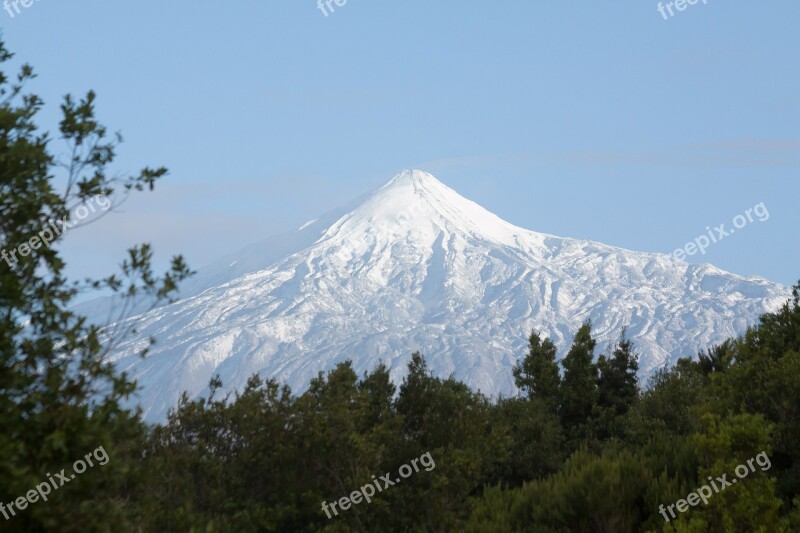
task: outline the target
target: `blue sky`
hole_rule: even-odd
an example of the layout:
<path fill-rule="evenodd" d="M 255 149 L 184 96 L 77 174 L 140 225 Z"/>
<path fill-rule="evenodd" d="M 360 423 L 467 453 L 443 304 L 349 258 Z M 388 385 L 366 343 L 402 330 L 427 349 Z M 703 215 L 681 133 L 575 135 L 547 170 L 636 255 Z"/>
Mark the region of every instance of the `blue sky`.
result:
<path fill-rule="evenodd" d="M 464 195 L 519 226 L 563 236 L 591 239 L 635 250 L 669 252 L 763 201 L 770 220 L 753 223 L 689 260 L 790 284 L 800 279 L 799 211 L 800 181 L 800 77 L 798 67 L 800 4 L 795 0 L 763 2 L 708 0 L 664 20 L 651 0 L 608 2 L 349 1 L 325 18 L 314 0 L 212 2 L 208 1 L 64 2 L 41 0 L 12 17 L 0 10 L 4 38 L 18 59 L 32 63 L 40 77 L 29 87 L 48 102 L 40 122 L 53 130 L 62 94 L 97 90 L 100 120 L 126 137 L 116 168 L 130 173 L 144 165 L 168 165 L 172 175 L 154 192 L 132 199 L 115 214 L 70 235 L 65 246 L 73 276 L 100 275 L 114 271 L 128 244 L 152 241 L 162 265 L 170 254 L 182 251 L 194 267 L 272 234 L 286 231 L 383 183 L 403 167 L 427 170 Z"/>

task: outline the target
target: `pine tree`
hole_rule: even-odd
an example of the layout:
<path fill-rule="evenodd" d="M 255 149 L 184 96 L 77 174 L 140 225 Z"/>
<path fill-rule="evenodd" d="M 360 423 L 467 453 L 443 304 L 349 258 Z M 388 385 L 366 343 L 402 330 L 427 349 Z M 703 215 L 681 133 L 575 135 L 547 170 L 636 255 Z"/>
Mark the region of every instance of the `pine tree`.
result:
<path fill-rule="evenodd" d="M 624 328 L 620 338 L 616 344 L 611 357 L 600 356 L 597 364 L 598 370 L 598 405 L 602 408 L 612 409 L 615 415 L 624 415 L 637 400 L 640 394 L 637 377 L 638 367 L 638 355 L 634 350 L 632 342 L 626 336 Z"/>
<path fill-rule="evenodd" d="M 513 370 L 516 386 L 524 391 L 529 399 L 538 399 L 553 412 L 557 412 L 559 389 L 561 381 L 556 357 L 557 349 L 550 339 L 541 339 L 539 332 L 533 331 L 529 338 L 529 352 L 520 363 L 515 366 Z"/>
<path fill-rule="evenodd" d="M 723 372 L 732 365 L 733 345 L 730 339 L 717 346 L 700 352 L 698 356 L 698 365 L 705 375 L 713 373 Z"/>
<path fill-rule="evenodd" d="M 597 369 L 593 361 L 596 342 L 591 335 L 591 322 L 588 321 L 581 326 L 576 335 L 572 347 L 562 362 L 564 369 L 564 377 L 560 386 L 561 407 L 560 412 L 562 423 L 566 433 L 573 437 L 577 437 L 583 433 L 583 427 L 589 419 L 597 400 Z"/>
<path fill-rule="evenodd" d="M 399 389 L 399 393 L 396 403 L 397 410 L 403 416 L 404 426 L 404 433 L 408 439 L 417 440 L 424 440 L 425 416 L 429 408 L 436 380 L 431 375 L 424 357 L 418 352 L 414 352 L 408 366 L 408 372 Z"/>

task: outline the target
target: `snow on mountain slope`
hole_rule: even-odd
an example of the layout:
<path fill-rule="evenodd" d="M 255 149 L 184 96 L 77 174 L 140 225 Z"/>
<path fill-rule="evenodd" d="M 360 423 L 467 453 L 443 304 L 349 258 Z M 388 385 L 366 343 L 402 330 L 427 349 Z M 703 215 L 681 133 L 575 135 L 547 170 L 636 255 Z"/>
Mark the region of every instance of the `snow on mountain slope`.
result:
<path fill-rule="evenodd" d="M 181 301 L 134 317 L 139 333 L 122 344 L 112 357 L 120 369 L 128 371 L 143 386 L 139 399 L 149 420 L 160 420 L 185 389 L 192 397 L 205 391 L 210 378 L 219 372 L 226 388 L 240 389 L 251 374 L 274 377 L 301 392 L 318 373 L 350 358 L 359 374 L 385 361 L 394 379 L 400 381 L 412 351 L 423 351 L 437 376 L 453 376 L 490 395 L 515 393 L 511 368 L 524 351 L 532 327 L 543 332 L 564 350 L 581 323 L 590 318 L 602 349 L 617 338 L 625 325 L 642 354 L 642 376 L 664 364 L 741 333 L 764 312 L 774 310 L 788 298 L 789 289 L 759 278 L 733 275 L 709 265 L 690 265 L 663 254 L 638 253 L 593 242 L 556 237 L 515 227 L 463 197 L 422 171 L 404 171 L 356 206 L 326 216 L 275 242 L 273 251 L 256 246 L 205 269 Z M 136 355 L 150 335 L 159 340 L 145 360 Z"/>

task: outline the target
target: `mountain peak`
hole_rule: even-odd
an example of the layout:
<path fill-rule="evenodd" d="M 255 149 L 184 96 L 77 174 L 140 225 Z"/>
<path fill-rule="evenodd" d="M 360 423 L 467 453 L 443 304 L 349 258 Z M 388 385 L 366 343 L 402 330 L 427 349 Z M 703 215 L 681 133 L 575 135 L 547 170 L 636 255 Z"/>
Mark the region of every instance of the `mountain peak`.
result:
<path fill-rule="evenodd" d="M 386 184 L 376 191 L 375 195 L 386 196 L 409 195 L 413 195 L 419 198 L 426 196 L 424 193 L 428 193 L 429 200 L 431 195 L 440 196 L 450 196 L 461 197 L 456 192 L 445 185 L 430 173 L 420 170 L 403 170 L 390 179 Z"/>
<path fill-rule="evenodd" d="M 412 169 L 413 170 L 405 169 L 394 176 L 385 186 L 402 185 L 429 186 L 444 185 L 439 181 L 431 174 L 422 170 Z"/>
<path fill-rule="evenodd" d="M 474 202 L 465 198 L 429 173 L 421 170 L 403 170 L 376 191 L 361 204 L 328 229 L 325 236 L 387 232 L 387 238 L 402 240 L 407 234 L 424 235 L 434 241 L 441 233 L 479 236 L 493 242 L 507 244 L 513 242 L 513 236 L 525 231 L 506 222 Z"/>

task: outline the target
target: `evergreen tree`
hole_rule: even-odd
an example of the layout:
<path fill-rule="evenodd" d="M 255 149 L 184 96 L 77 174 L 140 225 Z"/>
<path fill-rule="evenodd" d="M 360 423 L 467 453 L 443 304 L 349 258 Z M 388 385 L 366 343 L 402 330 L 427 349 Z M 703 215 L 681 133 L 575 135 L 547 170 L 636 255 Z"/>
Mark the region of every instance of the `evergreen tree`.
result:
<path fill-rule="evenodd" d="M 499 400 L 493 411 L 492 419 L 509 438 L 507 459 L 498 461 L 497 470 L 492 482 L 502 482 L 505 486 L 514 487 L 556 472 L 565 458 L 563 433 L 558 416 L 536 399 L 511 398 Z"/>
<path fill-rule="evenodd" d="M 529 338 L 529 352 L 513 369 L 516 386 L 524 391 L 529 399 L 538 399 L 553 412 L 557 412 L 559 401 L 559 388 L 561 381 L 556 357 L 557 349 L 550 339 L 541 339 L 539 332 L 533 331 Z"/>
<path fill-rule="evenodd" d="M 591 322 L 587 321 L 578 331 L 574 339 L 572 347 L 562 362 L 564 369 L 564 375 L 560 389 L 561 404 L 560 415 L 563 426 L 567 435 L 575 438 L 583 434 L 583 430 L 592 413 L 593 409 L 597 402 L 597 369 L 593 361 L 596 342 L 591 335 Z"/>
<path fill-rule="evenodd" d="M 443 380 L 431 376 L 424 358 L 416 352 L 409 364 L 409 371 L 401 386 L 396 403 L 397 413 L 404 420 L 406 445 L 400 449 L 392 468 L 428 451 L 436 461 L 436 469 L 410 477 L 386 496 L 392 504 L 392 522 L 374 530 L 413 531 L 419 530 L 438 531 L 450 531 L 459 528 L 470 512 L 470 497 L 498 470 L 498 464 L 508 460 L 509 452 L 502 425 L 493 423 L 494 406 L 481 394 L 472 390 L 466 385 L 451 378 Z"/>
<path fill-rule="evenodd" d="M 418 441 L 427 446 L 424 435 L 425 423 L 425 416 L 430 405 L 435 381 L 431 375 L 424 357 L 418 352 L 414 352 L 408 365 L 408 373 L 401 384 L 396 404 L 397 411 L 403 416 L 405 438 Z"/>
<path fill-rule="evenodd" d="M 731 340 L 727 340 L 720 345 L 713 347 L 699 353 L 698 358 L 698 363 L 705 376 L 715 372 L 723 372 L 732 365 L 733 347 Z"/>
<path fill-rule="evenodd" d="M 626 337 L 624 328 L 620 338 L 616 344 L 610 357 L 601 355 L 597 363 L 598 371 L 597 387 L 598 391 L 598 403 L 599 407 L 612 410 L 615 415 L 624 415 L 638 399 L 640 394 L 637 377 L 638 367 L 638 354 L 635 353 L 632 342 Z"/>

